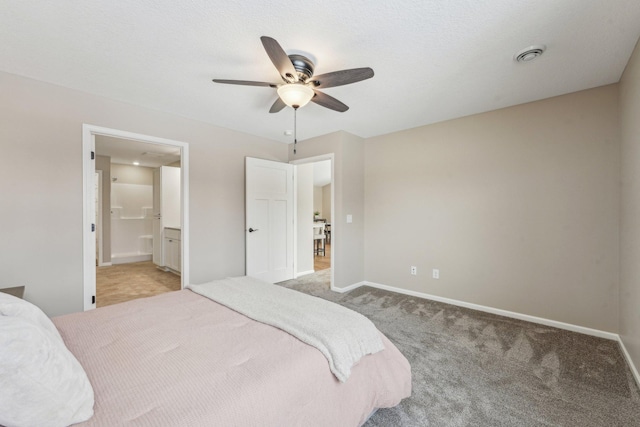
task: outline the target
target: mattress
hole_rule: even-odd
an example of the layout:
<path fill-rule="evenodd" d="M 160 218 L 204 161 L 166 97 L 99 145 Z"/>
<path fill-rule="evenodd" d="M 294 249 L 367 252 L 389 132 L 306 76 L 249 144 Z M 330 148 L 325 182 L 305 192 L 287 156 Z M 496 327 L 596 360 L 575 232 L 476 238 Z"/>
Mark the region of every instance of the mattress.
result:
<path fill-rule="evenodd" d="M 359 426 L 374 409 L 394 406 L 411 393 L 411 374 L 408 362 L 392 343 L 381 334 L 385 350 L 363 357 L 353 369 L 349 380 L 341 384 L 330 371 L 327 360 L 319 351 L 277 328 L 260 323 L 189 290 L 183 290 L 84 312 L 57 317 L 53 320 L 69 349 L 83 366 L 94 389 L 95 399 L 94 416 L 81 426 L 218 426 Z"/>

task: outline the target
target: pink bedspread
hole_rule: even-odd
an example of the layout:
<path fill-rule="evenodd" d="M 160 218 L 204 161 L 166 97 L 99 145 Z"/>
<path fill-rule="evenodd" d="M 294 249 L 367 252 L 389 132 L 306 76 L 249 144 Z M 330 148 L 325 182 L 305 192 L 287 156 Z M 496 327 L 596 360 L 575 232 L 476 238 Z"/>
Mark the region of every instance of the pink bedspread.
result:
<path fill-rule="evenodd" d="M 278 329 L 257 322 L 188 290 L 184 290 L 53 319 L 68 347 L 84 367 L 94 389 L 95 397 L 95 415 L 82 426 L 357 426 L 363 423 L 374 408 L 394 406 L 411 393 L 411 374 L 408 362 L 392 343 L 382 336 L 386 350 L 362 358 L 346 383 L 340 383 L 330 371 L 327 361 L 319 351 Z"/>

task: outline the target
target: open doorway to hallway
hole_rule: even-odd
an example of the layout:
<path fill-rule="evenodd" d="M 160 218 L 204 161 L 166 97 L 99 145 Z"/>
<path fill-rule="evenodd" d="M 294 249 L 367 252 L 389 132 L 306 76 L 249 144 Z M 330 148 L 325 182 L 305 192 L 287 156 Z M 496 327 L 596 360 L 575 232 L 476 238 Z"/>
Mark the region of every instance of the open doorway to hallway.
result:
<path fill-rule="evenodd" d="M 331 207 L 332 197 L 331 160 L 323 160 L 312 163 L 313 167 L 313 194 L 314 232 L 314 270 L 317 271 L 331 268 L 331 222 L 332 211 Z"/>
<path fill-rule="evenodd" d="M 296 277 L 313 274 L 313 276 L 320 274 L 326 279 L 328 287 L 332 287 L 335 265 L 335 229 L 332 224 L 334 213 L 333 154 L 328 154 L 320 156 L 292 161 L 296 166 L 296 205 L 297 213 L 296 246 Z"/>

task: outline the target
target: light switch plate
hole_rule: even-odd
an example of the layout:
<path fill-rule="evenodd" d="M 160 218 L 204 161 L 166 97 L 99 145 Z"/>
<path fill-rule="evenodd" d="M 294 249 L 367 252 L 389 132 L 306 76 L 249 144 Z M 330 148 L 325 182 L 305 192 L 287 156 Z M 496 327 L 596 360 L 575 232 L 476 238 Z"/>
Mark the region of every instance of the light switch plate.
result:
<path fill-rule="evenodd" d="M 346 222 L 348 223 L 352 223 L 353 221 L 352 215 L 350 214 L 349 213 L 346 217 Z"/>

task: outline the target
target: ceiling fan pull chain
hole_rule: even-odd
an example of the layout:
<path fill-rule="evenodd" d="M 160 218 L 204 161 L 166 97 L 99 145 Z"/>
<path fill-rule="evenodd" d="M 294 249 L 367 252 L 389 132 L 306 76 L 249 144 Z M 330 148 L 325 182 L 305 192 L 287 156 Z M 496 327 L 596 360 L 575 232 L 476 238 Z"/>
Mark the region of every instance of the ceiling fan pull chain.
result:
<path fill-rule="evenodd" d="M 297 108 L 294 107 L 294 151 L 293 149 L 294 156 L 297 152 L 296 148 L 297 146 Z"/>

